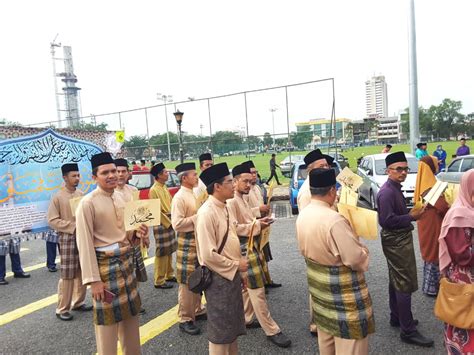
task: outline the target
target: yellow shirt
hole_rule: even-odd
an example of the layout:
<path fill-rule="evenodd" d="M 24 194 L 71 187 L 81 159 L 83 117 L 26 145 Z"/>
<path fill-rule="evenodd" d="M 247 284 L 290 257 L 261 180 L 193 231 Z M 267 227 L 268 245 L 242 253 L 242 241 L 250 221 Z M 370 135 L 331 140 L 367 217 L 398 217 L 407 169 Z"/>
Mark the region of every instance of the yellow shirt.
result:
<path fill-rule="evenodd" d="M 309 174 L 308 176 L 305 180 L 300 189 L 297 196 L 297 203 L 299 212 L 301 212 L 305 207 L 311 203 L 311 196 L 309 180 Z"/>
<path fill-rule="evenodd" d="M 76 221 L 74 216 L 73 216 L 70 204 L 70 200 L 77 197 L 83 196 L 85 194 L 80 190 L 76 189 L 75 191 L 71 192 L 67 188 L 63 187 L 53 196 L 50 202 L 47 215 L 48 223 L 50 227 L 60 233 L 69 234 L 71 235 L 74 234 L 76 227 Z"/>
<path fill-rule="evenodd" d="M 171 220 L 173 228 L 176 232 L 181 232 L 181 233 L 194 231 L 195 223 L 197 216 L 196 214 L 197 210 L 197 202 L 192 189 L 182 186 L 178 192 L 177 192 L 172 200 L 171 207 Z"/>
<path fill-rule="evenodd" d="M 322 265 L 329 266 L 339 266 L 344 265 L 356 271 L 360 271 L 364 272 L 368 270 L 369 258 L 369 253 L 367 248 L 362 244 L 354 233 L 348 221 L 341 215 L 332 209 L 330 205 L 322 201 L 312 199 L 310 203 L 300 212 L 296 222 L 297 237 L 300 251 L 302 255 Z"/>
<path fill-rule="evenodd" d="M 208 198 L 207 187 L 201 179 L 199 179 L 198 186 L 192 189 L 197 201 L 197 205 L 198 209 L 202 206 L 207 199 Z"/>
<path fill-rule="evenodd" d="M 167 188 L 165 184 L 162 184 L 157 181 L 156 180 L 154 184 L 151 188 L 149 192 L 149 199 L 160 199 L 161 215 L 161 224 L 164 228 L 168 229 L 171 225 L 171 218 L 170 220 L 171 213 L 171 209 L 172 197 Z"/>
<path fill-rule="evenodd" d="M 232 281 L 238 271 L 239 261 L 241 257 L 240 248 L 240 243 L 235 230 L 234 223 L 235 218 L 230 211 L 225 209 L 226 204 L 218 200 L 211 195 L 198 211 L 196 227 L 196 246 L 199 263 L 206 266 L 228 280 Z M 223 241 L 227 228 L 227 213 L 229 213 L 229 228 L 228 237 L 223 249 L 219 255 L 217 252 Z"/>
<path fill-rule="evenodd" d="M 255 217 L 259 218 L 261 217 L 260 208 L 264 203 L 264 202 L 260 187 L 257 185 L 252 185 L 249 194 L 243 196 L 244 200 L 248 203 L 251 209 L 254 216 Z"/>
<path fill-rule="evenodd" d="M 124 245 L 130 244 L 128 237 L 132 235 L 126 233 L 124 222 L 124 209 L 125 203 L 123 194 L 114 192 L 110 194 L 99 187 L 84 197 L 80 202 L 76 212 L 76 238 L 82 272 L 83 285 L 100 280 L 95 248 L 107 246 L 117 243 Z"/>

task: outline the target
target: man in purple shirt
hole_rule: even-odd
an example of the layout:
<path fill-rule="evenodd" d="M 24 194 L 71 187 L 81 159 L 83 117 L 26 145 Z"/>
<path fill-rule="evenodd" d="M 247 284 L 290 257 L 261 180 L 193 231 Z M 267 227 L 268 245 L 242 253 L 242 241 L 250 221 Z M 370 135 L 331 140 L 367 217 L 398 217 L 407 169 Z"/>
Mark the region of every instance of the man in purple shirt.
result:
<path fill-rule="evenodd" d="M 387 261 L 389 272 L 389 289 L 390 321 L 391 326 L 401 328 L 400 338 L 404 342 L 430 348 L 434 344 L 433 340 L 425 337 L 418 332 L 416 328 L 418 321 L 413 319 L 411 308 L 411 294 L 418 289 L 416 261 L 414 252 L 412 231 L 413 227 L 412 222 L 419 219 L 425 209 L 408 211 L 400 184 L 406 180 L 409 169 L 404 152 L 397 152 L 388 155 L 385 159 L 387 170 L 388 180 L 381 188 L 377 196 L 377 200 L 379 223 L 382 228 L 381 237 L 383 251 Z"/>
<path fill-rule="evenodd" d="M 461 138 L 460 143 L 460 145 L 457 150 L 456 155 L 458 157 L 468 155 L 470 154 L 470 149 L 466 144 L 466 140 L 465 138 Z"/>

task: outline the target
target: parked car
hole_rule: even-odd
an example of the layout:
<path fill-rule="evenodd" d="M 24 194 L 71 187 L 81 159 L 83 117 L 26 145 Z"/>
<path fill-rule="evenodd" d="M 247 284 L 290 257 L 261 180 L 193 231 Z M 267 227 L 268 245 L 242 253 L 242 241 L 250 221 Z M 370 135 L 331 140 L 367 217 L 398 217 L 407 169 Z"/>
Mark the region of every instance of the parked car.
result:
<path fill-rule="evenodd" d="M 446 169 L 438 174 L 437 177 L 440 181 L 446 182 L 455 183 L 459 184 L 463 173 L 469 170 L 474 168 L 474 155 L 465 155 L 467 156 L 462 156 L 454 159 Z"/>
<path fill-rule="evenodd" d="M 378 192 L 381 186 L 387 181 L 388 177 L 386 172 L 385 157 L 389 154 L 376 154 L 363 157 L 356 173 L 363 178 L 363 183 L 359 188 L 359 197 L 369 202 L 372 209 L 377 209 L 376 198 Z M 407 176 L 407 179 L 402 184 L 402 191 L 404 195 L 407 206 L 412 208 L 413 204 L 413 199 L 416 182 L 416 177 L 418 169 L 418 160 L 411 154 L 405 153 L 410 171 Z"/>
<path fill-rule="evenodd" d="M 344 157 L 345 156 L 338 152 L 329 152 L 328 155 L 329 155 L 335 159 L 339 164 L 339 165 L 343 170 L 345 167 L 349 167 L 349 165 L 348 158 Z"/>
<path fill-rule="evenodd" d="M 297 162 L 302 162 L 304 158 L 304 155 L 291 155 L 291 162 L 290 160 L 290 156 L 289 156 L 282 160 L 279 164 L 282 175 L 289 177 L 291 173 L 293 165 Z"/>
<path fill-rule="evenodd" d="M 150 189 L 154 183 L 154 178 L 149 171 L 132 171 L 132 178 L 129 182 L 129 184 L 135 186 L 139 191 L 139 199 L 148 199 Z M 175 170 L 169 170 L 169 176 L 166 185 L 171 195 L 174 196 L 180 188 L 180 183 L 179 179 Z"/>
<path fill-rule="evenodd" d="M 290 205 L 292 210 L 292 214 L 298 214 L 297 196 L 299 191 L 307 176 L 306 164 L 302 161 L 297 161 L 299 162 L 295 162 L 292 168 L 291 173 L 289 188 L 289 197 Z M 338 162 L 334 161 L 332 166 L 335 170 L 336 176 L 341 172 L 341 168 Z M 341 186 L 337 182 L 336 187 L 338 188 Z"/>

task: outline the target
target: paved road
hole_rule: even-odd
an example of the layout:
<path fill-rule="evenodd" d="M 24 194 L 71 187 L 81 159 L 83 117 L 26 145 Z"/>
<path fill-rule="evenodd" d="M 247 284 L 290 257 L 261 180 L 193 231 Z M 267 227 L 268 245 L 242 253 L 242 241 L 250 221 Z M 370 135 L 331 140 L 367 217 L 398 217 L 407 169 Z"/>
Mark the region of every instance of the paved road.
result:
<path fill-rule="evenodd" d="M 50 273 L 43 267 L 32 272 L 32 279 L 26 280 L 9 278 L 10 285 L 0 287 L 0 354 L 59 354 L 72 353 L 89 354 L 95 352 L 95 342 L 91 314 L 75 314 L 75 319 L 71 322 L 64 322 L 57 320 L 54 314 L 54 298 L 34 304 L 32 303 L 55 294 L 59 273 Z M 246 336 L 239 339 L 240 353 L 289 353 L 296 354 L 317 353 L 317 341 L 308 332 L 309 313 L 307 303 L 308 295 L 307 291 L 304 261 L 298 253 L 295 236 L 295 217 L 278 219 L 272 227 L 272 249 L 275 260 L 270 263 L 271 273 L 275 281 L 283 283 L 283 288 L 271 290 L 268 299 L 272 315 L 282 329 L 293 341 L 292 348 L 282 350 L 269 343 L 261 329 L 251 329 Z M 396 353 L 417 354 L 443 354 L 442 341 L 442 324 L 433 316 L 434 299 L 423 296 L 419 291 L 413 296 L 413 308 L 415 317 L 420 320 L 419 331 L 435 338 L 436 344 L 434 349 L 422 349 L 401 343 L 397 330 L 390 327 L 388 323 L 387 267 L 383 257 L 379 241 L 372 241 L 367 243 L 371 252 L 370 271 L 366 274 L 374 305 L 376 321 L 376 333 L 370 337 L 370 354 Z M 169 290 L 155 290 L 151 282 L 139 286 L 147 313 L 141 319 L 141 337 L 151 328 L 143 348 L 143 353 L 202 354 L 207 353 L 207 341 L 205 331 L 205 322 L 198 322 L 203 329 L 203 335 L 193 337 L 180 333 L 176 324 L 176 316 L 174 311 L 164 313 L 176 305 L 177 299 L 177 288 Z M 43 240 L 24 242 L 21 246 L 30 249 L 22 252 L 23 267 L 44 262 L 45 248 Z M 16 310 L 21 314 L 32 312 L 21 317 L 11 312 Z M 418 260 L 419 280 L 421 280 L 421 264 Z M 149 265 L 146 270 L 152 275 L 153 266 Z"/>

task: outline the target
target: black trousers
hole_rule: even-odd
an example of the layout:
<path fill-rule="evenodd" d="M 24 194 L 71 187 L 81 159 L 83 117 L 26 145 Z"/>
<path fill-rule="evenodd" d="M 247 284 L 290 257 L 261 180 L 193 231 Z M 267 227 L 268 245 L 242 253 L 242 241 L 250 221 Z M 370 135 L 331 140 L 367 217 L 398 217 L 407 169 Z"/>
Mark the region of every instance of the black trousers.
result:
<path fill-rule="evenodd" d="M 267 183 L 268 185 L 273 177 L 274 177 L 278 185 L 280 185 L 280 183 L 278 177 L 276 173 L 276 170 L 271 170 L 271 174 L 268 180 L 267 179 Z"/>

